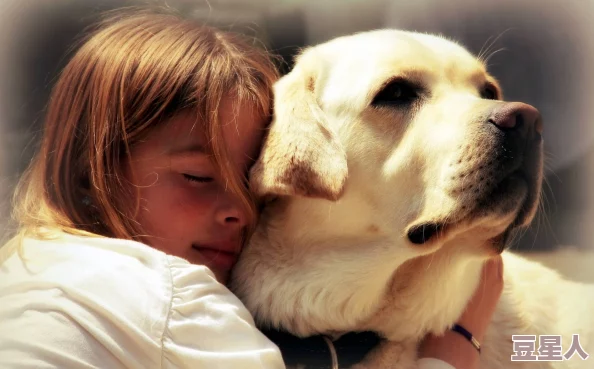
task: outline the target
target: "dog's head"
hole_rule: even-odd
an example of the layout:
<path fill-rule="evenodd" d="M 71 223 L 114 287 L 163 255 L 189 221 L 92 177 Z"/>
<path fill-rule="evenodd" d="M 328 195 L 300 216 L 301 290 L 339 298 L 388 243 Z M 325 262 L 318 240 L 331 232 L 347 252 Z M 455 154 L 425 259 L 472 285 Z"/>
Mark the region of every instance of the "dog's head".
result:
<path fill-rule="evenodd" d="M 298 58 L 294 69 L 276 84 L 274 119 L 260 157 L 251 172 L 251 186 L 264 199 L 276 198 L 267 207 L 255 236 L 244 252 L 234 276 L 236 290 L 252 308 L 263 295 L 254 291 L 254 271 L 288 283 L 289 271 L 294 269 L 296 274 L 317 276 L 327 285 L 344 282 L 337 269 L 373 274 L 380 269 L 382 278 L 388 278 L 398 266 L 415 257 L 436 252 L 452 243 L 468 244 L 464 252 L 486 256 L 502 252 L 512 229 L 527 225 L 535 214 L 539 197 L 542 172 L 542 123 L 538 111 L 530 105 L 503 101 L 499 86 L 483 64 L 459 45 L 439 37 L 391 30 L 383 30 L 343 37 L 306 50 Z M 378 283 L 378 291 L 385 289 L 386 280 Z M 283 288 L 280 281 L 270 290 Z"/>

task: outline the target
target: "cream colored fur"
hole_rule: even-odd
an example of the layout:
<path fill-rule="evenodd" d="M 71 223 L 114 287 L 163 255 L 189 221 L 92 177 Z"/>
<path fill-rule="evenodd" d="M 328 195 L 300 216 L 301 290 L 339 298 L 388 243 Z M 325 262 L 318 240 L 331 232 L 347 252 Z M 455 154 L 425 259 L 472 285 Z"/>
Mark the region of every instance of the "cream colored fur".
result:
<path fill-rule="evenodd" d="M 275 85 L 275 117 L 262 153 L 251 174 L 251 185 L 267 202 L 260 223 L 234 271 L 232 287 L 261 324 L 282 328 L 301 336 L 323 333 L 337 335 L 350 331 L 375 330 L 388 340 L 369 357 L 363 368 L 415 368 L 417 341 L 429 332 L 442 333 L 457 320 L 477 286 L 483 261 L 499 252 L 496 238 L 514 222 L 526 226 L 534 216 L 542 172 L 541 151 L 533 162 L 535 181 L 529 185 L 511 180 L 508 192 L 478 212 L 473 210 L 488 191 L 492 157 L 496 151 L 483 127 L 489 108 L 505 102 L 481 99 L 478 92 L 486 82 L 498 87 L 482 63 L 457 44 L 439 37 L 386 29 L 344 37 L 307 49 L 297 60 L 294 70 Z M 481 368 L 594 368 L 594 356 L 583 362 L 577 355 L 571 361 L 531 363 L 511 362 L 513 334 L 563 334 L 563 349 L 568 349 L 572 334 L 579 333 L 583 349 L 594 355 L 594 288 L 563 280 L 556 272 L 506 251 L 504 255 L 505 288 L 482 349 Z M 396 77 L 415 81 L 424 86 L 423 98 L 413 106 L 400 109 L 371 106 L 376 93 Z M 425 244 L 412 244 L 406 235 L 413 225 L 429 221 L 445 222 L 449 225 L 441 234 Z"/>

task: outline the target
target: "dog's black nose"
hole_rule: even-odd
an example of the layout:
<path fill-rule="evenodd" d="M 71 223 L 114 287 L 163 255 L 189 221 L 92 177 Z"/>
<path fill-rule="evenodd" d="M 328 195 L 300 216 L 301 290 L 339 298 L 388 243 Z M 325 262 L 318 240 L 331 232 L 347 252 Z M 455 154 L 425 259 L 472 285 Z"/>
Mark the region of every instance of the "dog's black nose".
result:
<path fill-rule="evenodd" d="M 529 138 L 535 136 L 539 136 L 542 132 L 542 120 L 539 111 L 534 107 L 524 103 L 514 102 L 512 103 L 508 103 L 498 104 L 489 117 L 488 122 L 495 125 L 495 126 L 504 131 L 513 131 L 519 133 L 522 138 Z"/>

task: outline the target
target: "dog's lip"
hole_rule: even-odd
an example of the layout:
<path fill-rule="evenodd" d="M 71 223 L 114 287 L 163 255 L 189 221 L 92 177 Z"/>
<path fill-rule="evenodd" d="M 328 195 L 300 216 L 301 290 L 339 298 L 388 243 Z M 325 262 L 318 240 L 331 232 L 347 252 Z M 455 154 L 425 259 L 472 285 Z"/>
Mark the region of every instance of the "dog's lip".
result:
<path fill-rule="evenodd" d="M 410 242 L 416 245 L 422 245 L 427 244 L 433 241 L 442 237 L 449 227 L 447 223 L 442 222 L 430 221 L 420 221 L 414 223 L 408 227 L 406 231 L 406 235 Z"/>
<path fill-rule="evenodd" d="M 520 168 L 517 169 L 513 171 L 507 176 L 504 179 L 504 180 L 510 178 L 517 178 L 522 180 L 528 183 L 530 182 L 528 176 L 528 175 L 524 169 L 520 167 Z"/>
<path fill-rule="evenodd" d="M 493 248 L 499 255 L 509 247 L 513 226 L 509 226 L 505 231 L 494 237 L 490 240 Z"/>
<path fill-rule="evenodd" d="M 442 239 L 456 229 L 458 225 L 467 221 L 469 216 L 472 217 L 472 210 L 468 213 L 464 213 L 457 217 L 449 216 L 447 222 L 438 220 L 418 220 L 409 225 L 406 229 L 406 236 L 411 243 L 417 245 L 423 245 L 432 244 L 438 240 Z M 525 182 L 529 187 L 531 182 L 528 173 L 521 167 L 513 170 L 501 178 L 500 182 L 495 186 L 491 194 L 497 191 L 499 186 L 503 185 L 503 183 L 513 178 Z M 503 247 L 507 244 L 509 237 L 509 232 L 515 226 L 512 224 L 509 230 L 492 239 L 493 243 L 497 244 L 497 248 Z"/>
<path fill-rule="evenodd" d="M 530 170 L 523 167 L 520 167 L 512 172 L 508 175 L 503 178 L 502 183 L 509 180 L 518 180 L 524 183 L 525 186 L 527 186 L 527 194 L 523 200 L 523 204 L 521 206 L 515 219 L 510 226 L 510 229 L 512 229 L 525 226 L 523 219 L 525 214 L 532 205 L 531 204 L 535 197 L 538 197 L 531 193 L 535 191 L 536 184 L 538 180 L 534 176 Z"/>
<path fill-rule="evenodd" d="M 528 182 L 528 176 L 525 169 L 524 169 L 522 165 L 518 165 L 513 168 L 509 168 L 506 173 L 504 173 L 500 174 L 499 180 L 495 185 L 493 188 L 493 191 L 497 190 L 498 187 L 511 178 L 516 178 L 521 179 L 527 182 Z"/>
<path fill-rule="evenodd" d="M 489 201 L 500 196 L 505 192 L 510 180 L 519 180 L 523 182 L 528 186 L 531 186 L 532 181 L 531 181 L 529 173 L 521 166 L 510 170 L 505 174 L 501 175 L 493 187 L 485 194 L 476 200 L 479 202 L 487 200 Z"/>

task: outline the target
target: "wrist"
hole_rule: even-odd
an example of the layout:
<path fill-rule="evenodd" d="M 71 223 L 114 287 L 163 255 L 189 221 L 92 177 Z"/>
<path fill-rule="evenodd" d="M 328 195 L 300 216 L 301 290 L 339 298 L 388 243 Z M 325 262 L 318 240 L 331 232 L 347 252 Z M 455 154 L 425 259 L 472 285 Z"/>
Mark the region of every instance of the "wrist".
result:
<path fill-rule="evenodd" d="M 481 350 L 481 346 L 479 341 L 478 340 L 472 333 L 462 326 L 458 324 L 454 324 L 454 326 L 450 329 L 453 331 L 463 336 L 477 351 L 480 355 Z"/>
<path fill-rule="evenodd" d="M 465 319 L 463 316 L 457 323 L 461 326 L 469 331 L 473 336 L 476 339 L 480 342 L 482 342 L 485 335 L 486 325 L 483 316 L 476 319 Z"/>

